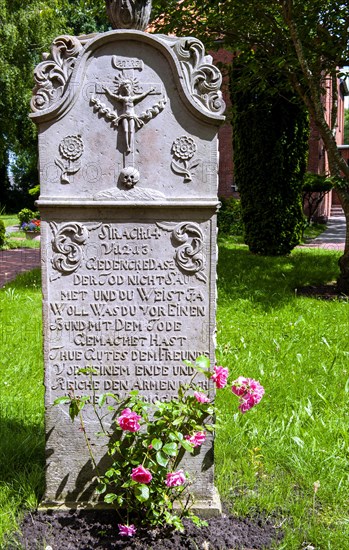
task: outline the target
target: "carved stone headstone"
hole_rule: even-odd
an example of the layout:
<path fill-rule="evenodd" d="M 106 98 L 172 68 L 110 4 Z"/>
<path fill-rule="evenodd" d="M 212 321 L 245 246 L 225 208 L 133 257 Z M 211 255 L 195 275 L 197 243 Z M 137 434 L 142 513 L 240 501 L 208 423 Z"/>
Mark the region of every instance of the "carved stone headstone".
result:
<path fill-rule="evenodd" d="M 131 389 L 139 389 L 148 401 L 167 400 L 176 395 L 179 383 L 190 380 L 191 370 L 182 363 L 203 354 L 209 355 L 213 365 L 215 327 L 217 168 L 218 160 L 217 129 L 223 118 L 224 104 L 220 92 L 221 76 L 197 39 L 145 34 L 140 31 L 117 30 L 89 37 L 58 36 L 35 72 L 36 85 L 32 101 L 32 119 L 39 125 L 39 146 L 41 194 L 38 204 L 42 215 L 42 244 L 44 305 L 47 462 L 45 504 L 73 504 L 94 500 L 90 481 L 92 468 L 78 424 L 72 424 L 64 407 L 51 407 L 56 398 L 70 392 L 80 395 L 91 393 L 91 381 L 77 374 L 82 367 L 93 367 L 97 373 L 93 377 L 96 394 L 109 391 L 124 397 Z M 197 504 L 212 513 L 220 509 L 213 483 L 212 439 L 208 439 L 197 456 L 189 457 L 184 467 L 191 471 Z M 86 428 L 98 460 L 103 461 L 105 450 L 94 434 L 99 429 L 93 417 L 86 416 Z M 202 388 L 208 389 L 207 379 L 201 379 Z"/>

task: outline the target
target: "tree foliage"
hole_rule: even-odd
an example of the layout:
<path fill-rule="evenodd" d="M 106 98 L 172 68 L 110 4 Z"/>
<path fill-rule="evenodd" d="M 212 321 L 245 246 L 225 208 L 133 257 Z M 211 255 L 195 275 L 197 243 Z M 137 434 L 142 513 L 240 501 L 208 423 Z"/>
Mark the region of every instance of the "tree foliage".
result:
<path fill-rule="evenodd" d="M 38 183 L 36 167 L 37 161 L 37 149 L 36 128 L 28 118 L 30 101 L 33 85 L 33 69 L 41 60 L 42 53 L 48 51 L 53 38 L 61 34 L 77 34 L 94 32 L 108 28 L 104 4 L 103 0 L 56 0 L 52 1 L 30 0 L 23 2 L 19 0 L 0 0 L 0 63 L 1 67 L 0 78 L 0 201 L 11 208 L 11 201 L 16 204 L 17 209 L 29 200 L 28 189 Z M 7 172 L 10 152 L 15 154 L 14 187 L 9 186 Z"/>
<path fill-rule="evenodd" d="M 335 186 L 347 219 L 347 235 L 344 255 L 340 261 L 341 274 L 339 280 L 339 285 L 342 290 L 349 292 L 349 167 L 342 158 L 334 137 L 334 130 L 337 120 L 337 84 L 338 68 L 348 65 L 349 53 L 349 11 L 347 2 L 335 0 L 257 0 L 227 0 L 223 2 L 216 0 L 203 0 L 199 1 L 185 0 L 177 3 L 173 0 L 154 0 L 156 26 L 166 32 L 177 31 L 182 35 L 193 33 L 205 40 L 210 46 L 219 45 L 236 52 L 246 59 L 245 71 L 240 76 L 240 82 L 248 86 L 259 79 L 258 87 L 267 86 L 271 75 L 285 75 L 293 90 L 301 99 L 317 126 L 328 154 L 330 173 L 334 178 Z M 324 100 L 327 88 L 330 87 L 333 101 L 331 114 L 327 112 Z"/>

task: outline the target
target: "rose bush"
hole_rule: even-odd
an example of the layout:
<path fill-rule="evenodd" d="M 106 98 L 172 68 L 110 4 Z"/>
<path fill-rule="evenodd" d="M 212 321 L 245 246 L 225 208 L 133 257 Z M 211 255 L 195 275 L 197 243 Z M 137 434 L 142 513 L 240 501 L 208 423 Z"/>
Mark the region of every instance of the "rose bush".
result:
<path fill-rule="evenodd" d="M 209 359 L 201 355 L 194 363 L 186 361 L 186 365 L 193 369 L 194 374 L 189 384 L 180 384 L 177 397 L 168 402 L 146 403 L 137 390 L 133 391 L 123 400 L 111 393 L 103 394 L 97 399 L 95 392 L 90 396 L 65 396 L 56 400 L 55 404 L 69 404 L 69 412 L 71 419 L 80 418 L 80 428 L 83 432 L 95 471 L 98 482 L 97 493 L 102 495 L 106 503 L 113 504 L 122 521 L 118 526 L 120 535 L 130 537 L 136 533 L 135 523 L 130 523 L 130 519 L 138 525 L 167 525 L 183 531 L 182 519 L 187 516 L 198 525 L 204 523 L 190 511 L 193 500 L 189 490 L 191 482 L 189 476 L 181 469 L 177 469 L 185 453 L 200 453 L 200 448 L 206 441 L 207 433 L 213 431 L 213 421 L 215 414 L 213 396 L 202 391 L 202 387 L 194 382 L 197 374 L 213 382 L 219 390 L 226 386 L 229 373 L 227 368 L 215 365 L 211 371 Z M 107 437 L 107 446 L 111 464 L 105 472 L 100 472 L 95 460 L 84 423 L 83 410 L 88 404 L 92 406 L 102 428 L 102 434 Z M 239 409 L 243 414 L 261 401 L 265 389 L 256 381 L 250 378 L 240 377 L 233 382 L 231 390 L 240 399 Z M 105 429 L 103 421 L 106 407 L 114 415 L 115 421 Z M 90 376 L 92 389 L 95 370 L 87 368 L 79 371 Z"/>

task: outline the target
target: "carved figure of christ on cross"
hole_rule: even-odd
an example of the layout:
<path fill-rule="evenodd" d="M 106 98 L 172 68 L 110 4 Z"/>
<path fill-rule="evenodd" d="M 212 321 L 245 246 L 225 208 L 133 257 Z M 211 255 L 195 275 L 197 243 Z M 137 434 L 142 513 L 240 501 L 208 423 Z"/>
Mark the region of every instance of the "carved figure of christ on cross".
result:
<path fill-rule="evenodd" d="M 146 97 L 150 94 L 155 92 L 155 88 L 153 86 L 147 91 L 143 93 L 137 93 L 134 88 L 135 88 L 133 81 L 125 77 L 120 83 L 118 89 L 118 93 L 113 93 L 109 88 L 103 87 L 108 96 L 122 104 L 122 112 L 119 118 L 119 122 L 121 121 L 125 137 L 126 149 L 127 154 L 134 150 L 134 143 L 135 129 L 143 126 L 144 122 L 136 115 L 134 107 Z"/>

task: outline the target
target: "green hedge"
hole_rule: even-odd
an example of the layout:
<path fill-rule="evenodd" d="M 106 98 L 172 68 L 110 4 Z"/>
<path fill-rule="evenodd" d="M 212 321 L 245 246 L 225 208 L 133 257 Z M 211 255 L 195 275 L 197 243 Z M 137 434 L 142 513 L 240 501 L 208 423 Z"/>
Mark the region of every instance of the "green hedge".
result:
<path fill-rule="evenodd" d="M 0 248 L 4 245 L 5 241 L 5 237 L 6 231 L 4 222 L 1 219 L 0 221 Z"/>
<path fill-rule="evenodd" d="M 243 224 L 242 217 L 241 204 L 240 200 L 236 199 L 232 197 L 228 199 L 220 197 L 221 206 L 218 212 L 217 221 L 220 234 L 229 235 L 243 235 Z"/>
<path fill-rule="evenodd" d="M 300 242 L 304 221 L 302 209 L 302 184 L 305 171 L 308 146 L 308 119 L 303 106 L 289 92 L 285 83 L 273 82 L 270 89 L 260 89 L 257 84 L 243 87 L 239 85 L 239 69 L 234 67 L 231 84 L 233 107 L 233 140 L 235 180 L 240 192 L 243 222 L 245 231 L 245 241 L 251 252 L 266 255 L 286 255 Z M 284 90 L 280 88 L 283 84 Z"/>

